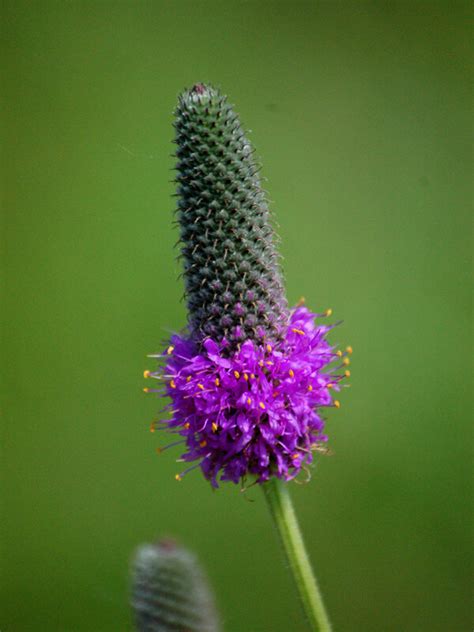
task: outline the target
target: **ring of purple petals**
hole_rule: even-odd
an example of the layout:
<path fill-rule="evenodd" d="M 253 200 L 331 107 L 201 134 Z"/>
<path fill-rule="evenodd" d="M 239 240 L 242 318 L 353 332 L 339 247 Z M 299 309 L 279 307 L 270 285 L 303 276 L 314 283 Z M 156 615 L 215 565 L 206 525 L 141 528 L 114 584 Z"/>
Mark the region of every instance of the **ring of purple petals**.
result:
<path fill-rule="evenodd" d="M 320 409 L 326 407 L 340 407 L 339 401 L 332 397 L 332 392 L 340 390 L 340 380 L 350 375 L 348 370 L 350 347 L 343 353 L 331 346 L 326 336 L 335 325 L 315 325 L 315 318 L 330 315 L 330 310 L 317 316 L 304 307 L 297 307 L 291 311 L 286 334 L 281 342 L 258 344 L 250 340 L 245 341 L 229 356 L 226 339 L 219 343 L 207 337 L 199 348 L 189 337 L 174 335 L 166 352 L 158 357 L 165 357 L 165 363 L 155 372 L 145 371 L 145 377 L 154 377 L 165 382 L 162 389 L 145 389 L 171 398 L 171 403 L 165 408 L 169 413 L 169 419 L 159 422 L 159 427 L 177 433 L 182 439 L 170 445 L 185 444 L 186 450 L 179 460 L 196 463 L 175 477 L 179 480 L 190 470 L 199 467 L 214 487 L 218 487 L 218 481 L 244 482 L 250 475 L 259 484 L 274 476 L 286 480 L 294 479 L 313 459 L 313 453 L 327 441 Z"/>

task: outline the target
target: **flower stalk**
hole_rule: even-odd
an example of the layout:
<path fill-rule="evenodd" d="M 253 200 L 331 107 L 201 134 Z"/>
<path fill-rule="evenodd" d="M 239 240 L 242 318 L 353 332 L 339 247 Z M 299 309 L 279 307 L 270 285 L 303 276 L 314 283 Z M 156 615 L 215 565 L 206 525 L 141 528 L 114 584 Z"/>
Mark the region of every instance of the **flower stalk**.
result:
<path fill-rule="evenodd" d="M 288 561 L 308 622 L 314 632 L 331 632 L 331 626 L 317 581 L 313 572 L 294 510 L 287 484 L 277 478 L 273 478 L 262 486 L 268 505 L 271 514 Z"/>

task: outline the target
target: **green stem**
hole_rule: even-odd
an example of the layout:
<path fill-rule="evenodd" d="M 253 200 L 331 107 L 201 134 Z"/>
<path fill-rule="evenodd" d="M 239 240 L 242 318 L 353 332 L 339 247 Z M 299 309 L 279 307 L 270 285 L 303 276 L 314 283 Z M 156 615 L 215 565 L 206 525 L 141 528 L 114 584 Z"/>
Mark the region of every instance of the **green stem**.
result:
<path fill-rule="evenodd" d="M 290 497 L 287 484 L 274 477 L 268 482 L 262 486 L 267 500 L 269 508 L 281 540 L 309 623 L 313 632 L 331 632 L 331 626 L 316 579 L 313 573 Z"/>

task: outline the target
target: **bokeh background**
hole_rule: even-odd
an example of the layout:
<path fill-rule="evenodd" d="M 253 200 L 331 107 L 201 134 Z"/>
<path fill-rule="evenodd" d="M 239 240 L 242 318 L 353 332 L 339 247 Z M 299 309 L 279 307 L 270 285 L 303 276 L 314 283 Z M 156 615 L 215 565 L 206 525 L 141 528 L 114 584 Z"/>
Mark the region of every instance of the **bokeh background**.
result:
<path fill-rule="evenodd" d="M 142 371 L 154 365 L 145 355 L 160 349 L 163 338 L 186 321 L 174 241 L 172 113 L 178 92 L 198 81 L 210 81 L 228 93 L 257 148 L 281 236 L 288 296 L 295 303 L 302 294 L 314 310 L 334 309 L 334 318 L 345 320 L 332 339 L 354 347 L 352 384 L 327 422 L 333 456 L 320 458 L 310 485 L 292 488 L 296 506 L 336 632 L 450 632 L 470 630 L 471 533 L 470 440 L 471 347 L 470 106 L 471 54 L 470 5 L 459 2 L 165 2 L 5 1 L 1 5 L 3 262 L 2 571 L 1 632 L 123 632 L 133 629 L 128 608 L 128 566 L 133 548 L 160 535 L 173 535 L 198 552 L 215 586 L 226 632 L 303 632 L 306 628 L 259 489 L 250 490 L 246 498 L 230 484 L 214 494 L 196 471 L 179 484 L 174 479 L 177 453 L 157 457 L 154 449 L 168 439 L 147 430 L 160 403 L 142 394 Z"/>

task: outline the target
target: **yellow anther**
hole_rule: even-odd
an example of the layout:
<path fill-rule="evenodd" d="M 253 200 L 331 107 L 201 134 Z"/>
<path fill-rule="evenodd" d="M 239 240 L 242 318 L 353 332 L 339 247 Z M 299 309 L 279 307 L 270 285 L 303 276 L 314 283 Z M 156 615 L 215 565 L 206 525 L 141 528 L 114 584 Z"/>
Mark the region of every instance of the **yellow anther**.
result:
<path fill-rule="evenodd" d="M 251 373 L 250 376 L 251 379 L 255 379 L 255 374 L 253 373 Z"/>
<path fill-rule="evenodd" d="M 247 398 L 247 400 L 246 400 L 248 405 L 250 405 L 252 402 L 253 401 L 249 398 Z"/>
<path fill-rule="evenodd" d="M 238 379 L 240 378 L 240 373 L 236 370 L 235 369 L 234 374 L 235 378 Z"/>
<path fill-rule="evenodd" d="M 220 385 L 220 381 L 219 378 L 216 378 L 215 381 L 215 385 L 218 386 Z"/>
<path fill-rule="evenodd" d="M 278 391 L 274 391 L 273 393 L 273 397 L 276 398 L 279 394 L 279 392 Z"/>
<path fill-rule="evenodd" d="M 274 363 L 272 361 L 268 360 L 267 362 L 266 360 L 266 364 L 269 366 L 273 366 Z"/>
<path fill-rule="evenodd" d="M 292 332 L 297 333 L 295 334 L 303 335 L 304 337 L 305 333 L 303 330 L 295 328 L 292 328 Z"/>
<path fill-rule="evenodd" d="M 198 383 L 197 385 L 200 390 L 204 390 L 205 387 L 204 386 L 202 383 Z"/>
<path fill-rule="evenodd" d="M 265 404 L 263 402 L 259 402 L 259 405 L 262 410 L 265 410 Z"/>
<path fill-rule="evenodd" d="M 218 424 L 215 422 L 213 422 L 212 425 L 212 430 L 214 433 L 217 432 L 218 428 Z"/>
<path fill-rule="evenodd" d="M 185 428 L 183 429 L 189 429 L 190 427 L 190 423 L 188 422 L 186 422 L 183 427 Z"/>
<path fill-rule="evenodd" d="M 180 474 L 176 474 L 175 476 L 175 480 L 179 482 L 182 480 L 182 476 Z"/>
<path fill-rule="evenodd" d="M 207 445 L 207 441 L 206 440 L 202 440 L 199 445 L 201 446 L 199 447 L 205 447 Z"/>
<path fill-rule="evenodd" d="M 292 459 L 295 460 L 299 458 L 300 456 L 300 454 L 299 453 L 295 453 L 292 455 Z"/>
<path fill-rule="evenodd" d="M 344 374 L 346 378 L 350 377 L 351 373 L 349 370 L 346 370 Z"/>
<path fill-rule="evenodd" d="M 331 383 L 328 383 L 327 386 L 328 389 L 331 389 L 335 386 Z"/>
<path fill-rule="evenodd" d="M 341 350 L 337 350 L 336 354 L 338 357 L 342 357 L 343 354 Z"/>
<path fill-rule="evenodd" d="M 150 432 L 153 433 L 155 432 L 155 429 L 154 424 L 151 424 L 150 427 Z"/>
<path fill-rule="evenodd" d="M 258 363 L 260 367 L 263 367 L 264 365 L 263 359 L 262 361 L 261 359 Z"/>
<path fill-rule="evenodd" d="M 289 375 L 292 379 L 294 377 L 294 373 L 293 369 L 290 369 L 289 371 Z"/>
<path fill-rule="evenodd" d="M 150 391 L 150 389 L 146 387 L 144 389 L 143 387 L 143 392 L 145 393 L 149 393 Z"/>
<path fill-rule="evenodd" d="M 152 373 L 148 370 L 145 370 L 143 374 L 144 378 L 149 378 L 151 374 Z"/>
<path fill-rule="evenodd" d="M 189 382 L 191 381 L 192 377 L 189 375 L 188 377 L 187 375 L 186 382 L 190 383 Z"/>
<path fill-rule="evenodd" d="M 161 455 L 162 451 L 163 451 L 161 447 L 157 447 L 156 449 L 156 453 L 159 455 Z"/>
<path fill-rule="evenodd" d="M 344 365 L 348 366 L 350 363 L 350 359 L 346 357 L 347 358 L 344 358 L 342 362 L 343 362 Z"/>
<path fill-rule="evenodd" d="M 167 352 L 165 352 L 169 355 L 171 355 L 174 349 L 174 347 L 175 346 L 171 345 L 167 348 Z"/>
<path fill-rule="evenodd" d="M 266 347 L 267 351 L 270 353 L 272 352 L 272 348 L 270 344 L 267 344 Z"/>
<path fill-rule="evenodd" d="M 352 354 L 353 353 L 353 349 L 352 346 L 348 346 L 347 345 L 346 350 L 348 354 Z"/>
<path fill-rule="evenodd" d="M 170 383 L 170 387 L 174 389 L 176 388 L 176 384 L 174 380 L 171 380 Z"/>
<path fill-rule="evenodd" d="M 333 311 L 330 307 L 329 309 L 327 309 L 324 313 L 325 316 L 328 317 L 332 315 Z"/>
<path fill-rule="evenodd" d="M 247 381 L 249 380 L 249 378 L 248 374 L 244 373 L 243 376 L 244 380 Z"/>
<path fill-rule="evenodd" d="M 310 393 L 313 389 L 313 387 L 310 383 L 308 386 L 308 391 L 310 391 Z"/>
<path fill-rule="evenodd" d="M 304 296 L 301 296 L 296 305 L 298 307 L 299 307 L 305 304 L 306 300 Z"/>
<path fill-rule="evenodd" d="M 336 408 L 340 408 L 341 405 L 339 401 L 338 400 L 334 400 L 334 405 Z"/>

